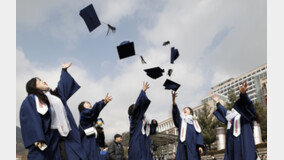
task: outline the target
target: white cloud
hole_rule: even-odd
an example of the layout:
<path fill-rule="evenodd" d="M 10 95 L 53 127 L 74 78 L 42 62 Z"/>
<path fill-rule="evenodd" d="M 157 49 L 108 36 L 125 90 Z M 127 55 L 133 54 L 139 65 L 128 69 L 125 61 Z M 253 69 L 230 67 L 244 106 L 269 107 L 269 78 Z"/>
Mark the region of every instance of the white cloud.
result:
<path fill-rule="evenodd" d="M 111 139 L 116 132 L 120 133 L 128 130 L 129 128 L 127 109 L 130 104 L 134 103 L 139 93 L 143 80 L 149 81 L 151 87 L 147 93 L 148 97 L 152 100 L 151 104 L 147 112 L 148 118 L 155 118 L 160 121 L 170 117 L 171 109 L 171 96 L 170 91 L 165 91 L 162 85 L 166 78 L 165 76 L 155 80 L 146 77 L 143 69 L 158 66 L 160 66 L 166 70 L 170 68 L 174 70 L 173 75 L 169 79 L 173 80 L 181 84 L 177 101 L 181 108 L 187 106 L 195 107 L 199 104 L 201 99 L 206 96 L 209 91 L 211 86 L 226 79 L 247 71 L 266 62 L 266 2 L 263 0 L 255 0 L 249 1 L 243 0 L 235 1 L 221 0 L 217 1 L 211 0 L 194 0 L 190 1 L 166 1 L 162 8 L 156 13 L 139 11 L 151 20 L 151 26 L 141 24 L 139 29 L 141 37 L 149 46 L 141 53 L 147 62 L 147 65 L 141 65 L 140 59 L 129 63 L 112 63 L 118 75 L 112 77 L 96 75 L 96 79 L 89 78 L 92 73 L 87 73 L 81 64 L 83 62 L 78 61 L 70 68 L 70 72 L 82 87 L 70 100 L 68 104 L 77 122 L 78 122 L 78 115 L 77 106 L 82 100 L 87 100 L 93 103 L 103 98 L 108 91 L 114 97 L 113 101 L 108 104 L 101 114 L 105 122 L 105 132 L 108 139 Z M 45 68 L 40 65 L 30 61 L 25 58 L 24 54 L 21 50 L 17 50 L 17 112 L 26 94 L 24 88 L 26 82 L 33 76 L 38 76 L 45 80 L 54 88 L 59 78 L 60 69 L 55 67 L 51 68 Z M 120 19 L 127 16 L 132 16 L 137 8 L 137 4 L 143 4 L 139 1 L 130 1 L 121 1 L 121 6 L 117 8 L 119 2 L 109 1 L 95 1 L 94 4 L 98 5 L 98 13 L 105 13 L 100 16 L 107 21 L 115 21 L 119 23 Z M 204 54 L 204 50 L 209 46 L 217 33 L 225 28 L 233 28 L 211 53 Z M 169 64 L 170 52 L 170 47 L 161 47 L 162 41 L 170 40 L 172 45 L 179 49 L 180 56 L 176 61 L 174 65 Z M 43 21 L 37 20 L 36 26 L 46 22 L 49 16 L 49 9 L 42 4 L 36 7 L 42 7 L 43 17 Z M 62 24 L 70 25 L 77 22 L 72 19 L 64 21 L 58 20 Z M 74 3 L 72 9 L 78 9 L 87 4 L 84 0 L 84 3 L 74 7 L 78 2 Z M 64 26 L 64 25 L 55 30 L 54 34 L 60 33 Z M 28 16 L 24 15 L 21 20 L 33 25 L 26 19 Z M 102 61 L 101 66 L 108 66 L 108 63 Z M 83 24 L 74 24 L 79 25 L 83 28 Z M 71 29 L 64 34 L 68 34 Z M 75 39 L 71 37 L 70 40 Z"/>

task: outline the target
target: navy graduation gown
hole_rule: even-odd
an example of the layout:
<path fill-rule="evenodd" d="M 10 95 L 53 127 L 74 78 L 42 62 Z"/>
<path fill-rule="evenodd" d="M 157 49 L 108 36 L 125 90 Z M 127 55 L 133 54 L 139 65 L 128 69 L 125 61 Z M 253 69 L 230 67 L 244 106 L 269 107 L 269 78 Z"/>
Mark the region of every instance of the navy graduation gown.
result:
<path fill-rule="evenodd" d="M 21 106 L 20 111 L 20 121 L 22 136 L 25 148 L 29 149 L 28 158 L 30 160 L 45 160 L 52 159 L 52 155 L 47 154 L 50 147 L 50 137 L 52 133 L 52 131 L 50 128 L 51 117 L 50 113 L 50 109 L 48 106 L 48 111 L 43 115 L 37 112 L 35 100 L 35 96 L 31 93 L 30 95 L 26 97 Z M 42 151 L 37 147 L 35 147 L 33 143 L 41 141 L 45 143 L 48 147 L 43 151 Z"/>
<path fill-rule="evenodd" d="M 151 146 L 151 142 L 150 135 L 152 135 L 156 134 L 156 132 L 157 124 L 153 124 L 153 119 L 150 125 L 150 134 L 148 137 L 146 134 L 144 135 L 145 141 L 145 147 L 146 147 L 145 149 L 147 157 L 146 159 L 148 160 L 152 160 L 153 158 L 152 159 Z M 146 131 L 146 126 L 145 129 Z"/>
<path fill-rule="evenodd" d="M 104 131 L 101 132 L 101 133 L 97 130 L 98 131 L 98 135 L 97 136 L 96 141 L 99 147 L 104 148 L 105 148 L 105 138 Z"/>
<path fill-rule="evenodd" d="M 204 148 L 203 140 L 202 135 L 202 134 L 195 131 L 194 125 L 190 124 L 187 124 L 186 137 L 185 141 L 183 142 L 180 141 L 181 126 L 182 120 L 180 116 L 180 112 L 177 105 L 173 105 L 172 116 L 174 123 L 174 125 L 178 128 L 179 132 L 178 139 L 178 144 L 176 154 L 176 160 L 199 160 L 201 159 L 198 149 L 200 147 Z M 186 154 L 188 158 L 186 159 Z"/>
<path fill-rule="evenodd" d="M 54 147 L 56 147 L 59 151 L 59 139 L 61 138 L 64 140 L 66 156 L 67 156 L 68 160 L 87 160 L 87 157 L 81 143 L 80 134 L 76 124 L 73 116 L 67 104 L 67 101 L 80 87 L 70 74 L 68 73 L 66 69 L 62 69 L 61 74 L 60 80 L 57 87 L 54 92 L 61 100 L 64 105 L 66 111 L 67 117 L 69 121 L 71 129 L 67 137 L 62 137 L 58 132 L 54 134 L 52 138 L 53 138 L 52 142 L 54 143 Z M 56 157 L 60 160 L 62 158 Z"/>
<path fill-rule="evenodd" d="M 94 126 L 94 123 L 97 119 L 100 113 L 104 107 L 105 106 L 104 101 L 103 99 L 102 101 L 98 102 L 94 105 L 92 109 L 85 109 L 81 112 L 80 117 L 80 125 L 79 127 L 81 139 L 83 147 L 86 152 L 88 159 L 89 160 L 101 160 L 103 159 L 100 154 L 100 152 L 99 143 L 97 143 L 96 136 L 94 135 L 87 136 L 84 131 L 83 129 L 86 129 Z"/>
<path fill-rule="evenodd" d="M 147 160 L 147 153 L 145 145 L 145 138 L 141 131 L 143 123 L 143 118 L 145 113 L 149 106 L 151 101 L 150 101 L 146 95 L 146 93 L 142 90 L 137 100 L 136 101 L 132 116 L 130 116 L 130 137 L 129 142 L 128 159 L 131 160 Z"/>
<path fill-rule="evenodd" d="M 256 112 L 253 103 L 249 98 L 247 94 L 240 94 L 240 98 L 235 103 L 233 107 L 233 108 L 241 114 L 241 134 L 237 137 L 236 138 L 233 134 L 233 130 L 234 126 L 233 123 L 231 127 L 228 131 L 227 129 L 226 140 L 225 155 L 224 160 L 254 160 L 256 159 L 255 152 L 255 145 L 253 133 L 253 120 L 254 120 L 256 116 Z M 217 109 L 214 113 L 218 120 L 225 124 L 229 123 L 228 122 L 226 118 L 227 109 L 224 107 L 219 103 L 217 105 Z M 234 118 L 230 121 L 234 122 Z"/>

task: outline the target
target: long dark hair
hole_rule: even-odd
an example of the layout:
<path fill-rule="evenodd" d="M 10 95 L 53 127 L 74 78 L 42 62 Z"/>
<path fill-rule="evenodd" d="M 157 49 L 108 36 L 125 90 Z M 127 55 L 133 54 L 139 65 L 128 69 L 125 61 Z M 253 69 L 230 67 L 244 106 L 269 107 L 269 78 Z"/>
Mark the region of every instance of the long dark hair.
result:
<path fill-rule="evenodd" d="M 132 116 L 135 105 L 136 104 L 131 104 L 133 105 L 130 105 L 128 109 L 128 113 L 129 117 Z"/>
<path fill-rule="evenodd" d="M 86 101 L 84 101 L 80 103 L 78 107 L 79 113 L 80 113 L 85 109 L 84 106 L 84 105 Z"/>
<path fill-rule="evenodd" d="M 40 78 L 35 77 L 33 78 L 26 83 L 26 90 L 28 94 L 28 95 L 32 94 L 38 97 L 39 100 L 43 103 L 47 104 L 49 106 L 50 104 L 46 95 L 40 90 L 36 88 L 36 80 Z"/>

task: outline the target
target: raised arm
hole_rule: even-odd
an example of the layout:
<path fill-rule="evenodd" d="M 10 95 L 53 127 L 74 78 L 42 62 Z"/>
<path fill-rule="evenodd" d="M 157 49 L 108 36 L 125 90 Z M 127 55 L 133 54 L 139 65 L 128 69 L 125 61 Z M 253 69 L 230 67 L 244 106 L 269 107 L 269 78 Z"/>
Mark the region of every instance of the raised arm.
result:
<path fill-rule="evenodd" d="M 245 81 L 240 88 L 239 86 L 240 96 L 239 100 L 235 103 L 233 107 L 243 116 L 246 120 L 251 121 L 255 120 L 256 116 L 256 110 L 253 103 L 248 96 L 246 92 L 247 90 L 247 84 Z"/>
<path fill-rule="evenodd" d="M 149 106 L 151 101 L 150 101 L 146 95 L 146 91 L 149 87 L 149 84 L 147 82 L 143 82 L 143 86 L 142 91 L 141 91 L 139 96 L 136 101 L 133 112 L 133 116 L 137 118 L 142 119 Z"/>
<path fill-rule="evenodd" d="M 81 114 L 81 118 L 84 119 L 92 119 L 90 120 L 95 121 L 98 117 L 100 113 L 107 103 L 111 101 L 112 99 L 112 98 L 107 92 L 106 98 L 98 102 L 93 105 L 92 109 L 87 110 L 83 110 Z"/>
<path fill-rule="evenodd" d="M 226 113 L 227 115 L 227 109 L 224 107 L 223 107 L 219 101 L 218 97 L 215 93 L 212 98 L 216 104 L 217 108 L 218 109 L 213 112 L 213 113 L 217 118 L 218 120 L 225 124 L 227 124 Z"/>
<path fill-rule="evenodd" d="M 180 114 L 180 112 L 177 105 L 175 101 L 176 96 L 177 98 L 177 93 L 172 91 L 172 103 L 173 101 L 172 107 L 173 105 L 172 111 L 172 115 L 173 121 L 176 127 L 179 128 L 180 128 L 181 119 Z"/>
<path fill-rule="evenodd" d="M 80 87 L 76 81 L 73 78 L 67 71 L 67 70 L 72 64 L 73 63 L 64 64 L 63 62 L 62 67 L 61 76 L 59 81 L 58 84 L 57 88 L 55 89 L 55 93 L 56 92 L 60 95 L 61 99 L 62 100 L 66 102 Z"/>

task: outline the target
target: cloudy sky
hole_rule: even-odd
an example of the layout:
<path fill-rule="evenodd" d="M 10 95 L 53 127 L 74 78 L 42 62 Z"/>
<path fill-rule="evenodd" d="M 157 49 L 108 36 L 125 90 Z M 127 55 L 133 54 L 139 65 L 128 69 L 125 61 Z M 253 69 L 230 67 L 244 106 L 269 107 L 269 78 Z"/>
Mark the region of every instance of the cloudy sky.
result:
<path fill-rule="evenodd" d="M 16 44 L 17 50 L 17 94 L 16 101 L 17 107 L 17 123 L 19 127 L 19 107 L 26 96 L 25 85 L 29 79 L 36 76 L 46 81 L 54 89 L 60 77 L 61 62 L 74 62 L 69 71 L 81 86 L 80 90 L 70 99 L 68 103 L 77 123 L 79 119 L 77 107 L 81 101 L 86 100 L 94 103 L 104 98 L 108 91 L 114 98 L 101 113 L 100 117 L 104 118 L 106 138 L 111 139 L 115 133 L 121 133 L 129 129 L 127 109 L 130 104 L 134 103 L 142 87 L 143 81 L 148 81 L 152 87 L 146 92 L 152 102 L 146 114 L 150 118 L 155 118 L 160 121 L 170 117 L 171 107 L 170 91 L 164 89 L 162 85 L 167 76 L 154 80 L 147 77 L 143 69 L 160 66 L 166 70 L 170 68 L 174 70 L 171 79 L 181 84 L 177 101 L 180 108 L 187 106 L 195 107 L 200 104 L 201 99 L 207 95 L 211 87 L 229 78 L 241 74 L 266 63 L 267 59 L 266 34 L 267 27 L 266 8 L 266 0 L 260 0 L 158 0 L 154 1 L 148 0 L 81 0 L 51 0 L 47 1 L 39 0 L 17 0 Z M 106 25 L 102 25 L 89 34 L 83 19 L 79 16 L 79 10 L 92 3 L 101 21 L 117 26 L 117 33 L 105 36 L 107 29 Z M 142 65 L 138 56 L 122 60 L 119 60 L 116 48 L 124 40 L 134 41 L 136 53 L 143 56 L 147 62 L 146 66 Z M 178 48 L 180 55 L 174 65 L 169 63 L 171 46 Z M 172 45 L 163 47 L 162 43 L 169 39 Z"/>

